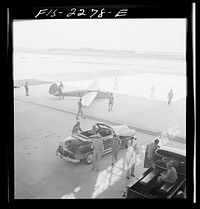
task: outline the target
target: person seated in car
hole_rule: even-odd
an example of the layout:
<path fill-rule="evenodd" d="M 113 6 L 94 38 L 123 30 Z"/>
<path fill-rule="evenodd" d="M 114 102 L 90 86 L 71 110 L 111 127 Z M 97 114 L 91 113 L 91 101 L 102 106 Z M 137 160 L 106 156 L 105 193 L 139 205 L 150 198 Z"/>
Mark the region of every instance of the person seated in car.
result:
<path fill-rule="evenodd" d="M 173 167 L 173 162 L 171 161 L 169 161 L 166 163 L 167 171 L 162 172 L 160 176 L 158 177 L 157 182 L 160 183 L 164 182 L 175 183 L 178 177 L 177 174 L 177 172 L 174 166 Z"/>
<path fill-rule="evenodd" d="M 91 133 L 93 134 L 89 137 L 101 137 L 100 132 L 99 134 L 99 130 L 94 124 L 90 132 Z"/>
<path fill-rule="evenodd" d="M 156 183 L 149 188 L 149 193 L 154 194 L 158 193 L 159 189 L 165 182 L 174 183 L 176 182 L 177 178 L 178 178 L 176 169 L 174 168 L 173 163 L 172 161 L 167 161 L 169 162 L 166 162 L 167 171 L 162 172 L 155 182 Z"/>

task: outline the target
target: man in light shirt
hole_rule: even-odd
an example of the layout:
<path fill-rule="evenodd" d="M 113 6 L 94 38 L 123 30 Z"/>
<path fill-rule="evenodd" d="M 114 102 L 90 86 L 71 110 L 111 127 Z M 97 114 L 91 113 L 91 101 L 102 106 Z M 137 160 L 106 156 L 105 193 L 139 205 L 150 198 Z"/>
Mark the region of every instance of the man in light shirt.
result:
<path fill-rule="evenodd" d="M 167 171 L 162 172 L 160 176 L 159 176 L 157 180 L 158 182 L 159 183 L 164 182 L 175 183 L 175 182 L 177 179 L 178 178 L 176 169 L 173 166 L 173 162 L 170 161 L 166 163 Z"/>
<path fill-rule="evenodd" d="M 101 137 L 95 137 L 93 141 L 91 147 L 93 150 L 93 157 L 92 170 L 100 171 L 99 170 L 99 163 L 101 158 L 101 154 L 102 155 L 104 151 L 104 147 L 103 143 L 100 138 Z"/>

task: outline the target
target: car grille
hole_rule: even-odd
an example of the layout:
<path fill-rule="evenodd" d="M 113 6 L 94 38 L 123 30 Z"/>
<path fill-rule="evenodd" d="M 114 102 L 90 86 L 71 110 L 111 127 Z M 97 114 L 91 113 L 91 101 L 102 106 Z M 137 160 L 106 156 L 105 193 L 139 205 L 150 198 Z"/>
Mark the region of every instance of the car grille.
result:
<path fill-rule="evenodd" d="M 62 146 L 59 146 L 58 150 L 61 155 L 66 156 L 67 156 L 74 159 L 74 153 L 69 150 L 65 151 Z"/>

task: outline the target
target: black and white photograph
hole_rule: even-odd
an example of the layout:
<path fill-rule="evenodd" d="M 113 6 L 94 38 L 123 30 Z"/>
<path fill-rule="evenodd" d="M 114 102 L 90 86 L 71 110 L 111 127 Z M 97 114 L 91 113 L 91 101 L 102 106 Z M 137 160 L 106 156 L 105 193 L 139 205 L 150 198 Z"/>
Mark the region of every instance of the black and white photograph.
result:
<path fill-rule="evenodd" d="M 171 17 L 163 18 L 126 18 L 130 8 L 121 6 L 119 10 L 115 9 L 111 18 L 103 18 L 104 13 L 111 16 L 111 10 L 99 8 L 85 9 L 69 7 L 65 10 L 61 8 L 36 9 L 32 19 L 12 19 L 12 40 L 13 44 L 12 61 L 14 116 L 14 199 L 118 199 L 141 198 L 145 199 L 164 198 L 187 198 L 186 183 L 186 107 L 188 91 L 187 86 L 187 76 L 188 72 L 186 59 L 187 47 L 187 35 L 188 23 L 187 18 L 175 18 Z M 65 18 L 53 18 L 66 11 Z M 75 14 L 77 18 L 70 18 Z M 85 13 L 89 18 L 84 18 Z"/>

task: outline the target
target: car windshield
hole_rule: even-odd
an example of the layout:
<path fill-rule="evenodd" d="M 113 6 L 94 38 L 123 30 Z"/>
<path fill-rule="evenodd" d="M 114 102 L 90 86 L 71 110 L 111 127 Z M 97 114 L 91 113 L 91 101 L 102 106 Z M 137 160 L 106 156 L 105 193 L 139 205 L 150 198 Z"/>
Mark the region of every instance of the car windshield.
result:
<path fill-rule="evenodd" d="M 168 161 L 172 161 L 174 166 L 176 167 L 177 171 L 178 172 L 184 174 L 185 174 L 186 170 L 186 157 L 183 155 L 176 153 L 161 149 L 157 149 L 155 153 L 156 153 L 155 160 L 156 165 L 158 165 L 162 167 L 166 167 L 166 162 Z"/>

